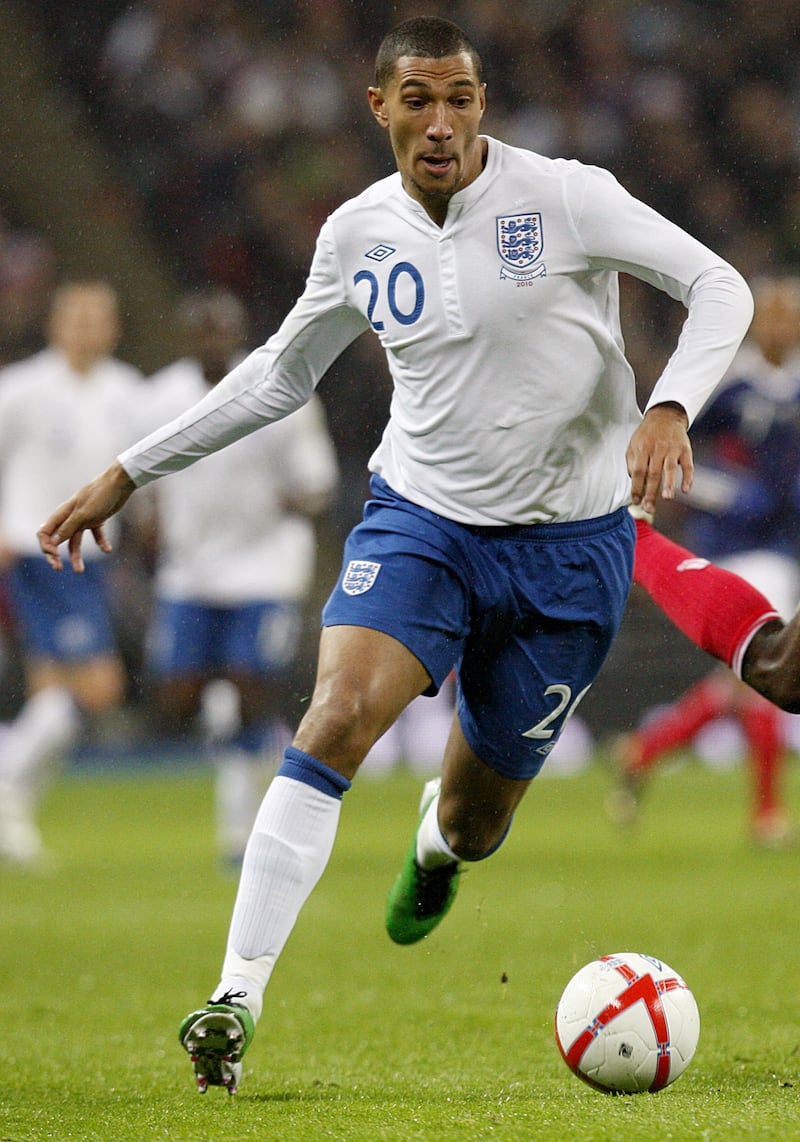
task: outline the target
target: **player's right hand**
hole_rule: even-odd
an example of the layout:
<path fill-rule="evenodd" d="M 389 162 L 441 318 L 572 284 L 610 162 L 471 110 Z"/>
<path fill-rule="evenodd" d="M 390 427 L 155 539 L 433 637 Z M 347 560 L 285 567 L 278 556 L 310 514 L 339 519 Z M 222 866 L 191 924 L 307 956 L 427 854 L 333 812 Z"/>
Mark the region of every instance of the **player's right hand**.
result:
<path fill-rule="evenodd" d="M 106 520 L 120 510 L 135 489 L 134 483 L 119 463 L 115 462 L 104 472 L 59 506 L 37 531 L 39 545 L 49 564 L 55 570 L 63 570 L 63 563 L 59 548 L 62 543 L 68 542 L 69 560 L 73 571 L 83 572 L 84 564 L 81 549 L 83 533 L 90 530 L 100 550 L 108 554 L 112 549 L 103 527 Z"/>

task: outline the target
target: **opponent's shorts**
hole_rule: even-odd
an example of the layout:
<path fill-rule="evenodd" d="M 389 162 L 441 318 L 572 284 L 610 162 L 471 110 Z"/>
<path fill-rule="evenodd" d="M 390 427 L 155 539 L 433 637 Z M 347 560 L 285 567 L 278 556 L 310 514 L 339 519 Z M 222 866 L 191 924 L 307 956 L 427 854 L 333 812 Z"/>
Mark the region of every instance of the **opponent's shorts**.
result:
<path fill-rule="evenodd" d="M 296 658 L 301 635 L 301 609 L 293 602 L 261 601 L 234 606 L 210 606 L 194 602 L 161 599 L 156 602 L 147 641 L 148 664 L 155 674 L 162 676 L 225 673 L 223 672 L 277 676 L 287 671 Z"/>
<path fill-rule="evenodd" d="M 404 644 L 426 668 L 435 693 L 453 667 L 457 675 L 457 710 L 465 737 L 477 756 L 500 774 L 513 778 L 534 777 L 553 748 L 566 721 L 595 679 L 621 622 L 630 587 L 636 528 L 627 508 L 592 520 L 531 526 L 477 527 L 449 521 L 400 497 L 380 477 L 373 477 L 363 520 L 352 530 L 345 544 L 342 571 L 322 614 L 323 626 L 354 625 L 380 630 Z"/>
<path fill-rule="evenodd" d="M 108 603 L 107 566 L 100 560 L 86 560 L 84 573 L 74 573 L 68 563 L 60 573 L 54 573 L 42 556 L 25 556 L 17 559 L 7 573 L 7 594 L 9 609 L 14 619 L 23 650 L 27 655 L 67 662 L 80 661 L 115 652 L 115 641 Z"/>

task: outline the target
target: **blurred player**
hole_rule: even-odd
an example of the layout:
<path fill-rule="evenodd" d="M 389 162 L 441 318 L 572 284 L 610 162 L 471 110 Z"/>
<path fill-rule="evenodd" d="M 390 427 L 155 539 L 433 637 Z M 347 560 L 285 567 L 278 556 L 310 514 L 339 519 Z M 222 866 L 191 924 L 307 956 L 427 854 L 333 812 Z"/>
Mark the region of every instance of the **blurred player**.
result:
<path fill-rule="evenodd" d="M 117 297 L 107 283 L 90 281 L 64 284 L 55 293 L 50 311 L 46 349 L 0 372 L 0 565 L 4 568 L 7 595 L 23 656 L 26 701 L 0 743 L 0 858 L 26 864 L 41 856 L 41 837 L 35 818 L 49 769 L 75 741 L 82 714 L 99 715 L 112 709 L 124 698 L 125 672 L 115 645 L 107 597 L 107 567 L 93 542 L 87 550 L 85 575 L 67 574 L 56 582 L 41 573 L 41 557 L 30 537 L 53 500 L 95 469 L 111 438 L 121 447 L 131 439 L 140 395 L 140 375 L 134 368 L 111 357 L 120 333 Z"/>
<path fill-rule="evenodd" d="M 719 257 L 624 191 L 608 172 L 515 149 L 479 132 L 487 96 L 479 56 L 463 32 L 445 19 L 423 17 L 406 22 L 382 40 L 368 97 L 375 122 L 388 133 L 398 170 L 331 213 L 321 230 L 306 289 L 277 332 L 190 412 L 138 444 L 57 509 L 39 530 L 42 551 L 57 570 L 63 540 L 80 568 L 80 534 L 87 527 L 103 542 L 102 524 L 139 486 L 182 467 L 304 404 L 335 357 L 371 327 L 386 350 L 394 385 L 388 426 L 370 464 L 372 497 L 346 542 L 341 575 L 324 608 L 317 677 L 310 705 L 260 808 L 246 851 L 221 978 L 207 1005 L 187 1015 L 179 1031 L 201 1091 L 213 1084 L 235 1090 L 273 968 L 332 851 L 343 795 L 371 746 L 415 696 L 438 688 L 455 667 L 458 702 L 443 760 L 441 783 L 425 789 L 419 820 L 387 905 L 386 930 L 395 943 L 416 943 L 435 928 L 454 901 L 463 862 L 480 861 L 501 847 L 521 800 L 598 671 L 619 627 L 630 585 L 636 529 L 626 507 L 631 501 L 653 511 L 658 497 L 691 486 L 692 462 L 687 427 L 727 368 L 752 316 L 751 295 L 740 275 Z M 627 270 L 685 302 L 689 312 L 677 348 L 641 416 L 621 339 L 617 271 Z"/>
<path fill-rule="evenodd" d="M 798 564 L 800 489 L 800 279 L 761 279 L 754 284 L 755 314 L 751 329 L 721 389 L 696 423 L 694 431 L 705 462 L 697 464 L 693 492 L 687 506 L 686 532 L 690 548 L 702 558 L 683 561 L 683 592 L 692 593 L 708 558 L 742 577 L 775 605 L 771 617 L 789 621 L 800 599 L 800 568 Z M 635 816 L 644 777 L 665 755 L 691 742 L 701 728 L 724 715 L 737 719 L 749 748 L 753 786 L 751 832 L 756 842 L 766 846 L 784 843 L 793 833 L 781 796 L 780 773 L 785 747 L 779 710 L 742 683 L 746 644 L 735 650 L 730 671 L 717 671 L 688 690 L 684 696 L 618 743 L 617 754 L 623 771 L 621 786 L 611 800 L 611 812 L 624 822 Z M 636 567 L 650 566 L 657 576 L 659 559 L 652 536 L 639 536 Z M 722 594 L 703 603 L 711 611 L 731 605 Z"/>
<path fill-rule="evenodd" d="M 231 865 L 239 864 L 263 792 L 265 761 L 281 755 L 291 736 L 283 721 L 288 704 L 286 686 L 300 643 L 304 604 L 313 581 L 317 536 L 311 519 L 328 505 L 336 484 L 338 466 L 317 398 L 282 421 L 244 439 L 156 487 L 158 558 L 155 581 L 156 605 L 148 641 L 150 666 L 156 681 L 156 701 L 163 726 L 171 733 L 186 733 L 202 709 L 216 769 L 218 841 L 222 858 Z M 243 356 L 247 323 L 242 305 L 229 291 L 214 289 L 186 296 L 177 315 L 189 354 L 153 376 L 149 413 L 159 425 L 198 402 Z M 214 680 L 228 680 L 230 687 L 210 686 Z M 219 699 L 234 699 L 226 709 Z"/>

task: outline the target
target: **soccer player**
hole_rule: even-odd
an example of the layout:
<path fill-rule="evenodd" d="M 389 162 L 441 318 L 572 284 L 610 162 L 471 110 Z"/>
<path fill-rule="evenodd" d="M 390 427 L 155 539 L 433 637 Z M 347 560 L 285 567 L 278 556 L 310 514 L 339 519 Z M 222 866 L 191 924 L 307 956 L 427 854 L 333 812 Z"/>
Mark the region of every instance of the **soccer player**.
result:
<path fill-rule="evenodd" d="M 635 529 L 628 503 L 654 511 L 659 489 L 668 498 L 691 485 L 692 461 L 687 427 L 728 367 L 752 317 L 752 297 L 742 277 L 721 258 L 626 192 L 608 172 L 510 147 L 479 132 L 487 96 L 478 53 L 458 26 L 434 16 L 408 20 L 384 37 L 367 97 L 376 123 L 388 133 L 398 170 L 334 211 L 322 227 L 305 291 L 278 330 L 192 410 L 129 450 L 55 511 L 39 530 L 42 551 L 57 570 L 64 540 L 73 566 L 81 567 L 80 536 L 87 527 L 106 548 L 103 523 L 140 486 L 181 467 L 302 405 L 337 354 L 359 334 L 372 328 L 386 351 L 394 386 L 388 425 L 371 461 L 372 495 L 345 545 L 342 571 L 323 611 L 317 678 L 310 705 L 260 808 L 246 852 L 220 981 L 207 1005 L 185 1017 L 179 1037 L 192 1058 L 199 1089 L 215 1083 L 235 1089 L 270 974 L 303 904 L 327 864 L 337 827 L 341 800 L 369 748 L 414 697 L 439 686 L 456 667 L 457 708 L 442 764 L 441 786 L 427 787 L 415 836 L 388 902 L 387 927 L 393 941 L 412 944 L 431 931 L 452 904 L 463 862 L 482 860 L 502 844 L 520 801 L 602 664 L 621 619 L 630 585 Z M 636 275 L 687 304 L 689 318 L 642 417 L 620 333 L 617 274 L 621 269 Z"/>
<path fill-rule="evenodd" d="M 800 279 L 788 276 L 761 278 L 753 284 L 755 311 L 751 330 L 722 385 L 696 422 L 695 439 L 702 449 L 684 527 L 689 546 L 701 556 L 715 559 L 723 569 L 734 571 L 771 600 L 783 621 L 795 613 L 800 595 L 798 492 L 800 488 Z M 752 781 L 751 832 L 756 844 L 775 846 L 792 839 L 793 831 L 783 800 L 780 780 L 785 751 L 780 714 L 776 706 L 741 683 L 743 649 L 733 653 L 733 672 L 719 669 L 687 690 L 678 700 L 617 743 L 617 758 L 622 770 L 620 783 L 608 806 L 623 823 L 636 818 L 644 778 L 668 753 L 690 742 L 702 727 L 724 715 L 736 719 L 749 748 Z M 692 571 L 705 560 L 684 561 L 682 579 L 686 593 L 703 592 L 702 577 Z M 652 565 L 653 540 L 644 542 L 642 558 Z M 722 598 L 708 601 L 708 609 L 731 605 Z"/>
<path fill-rule="evenodd" d="M 113 634 L 108 595 L 107 570 L 94 543 L 87 552 L 85 575 L 67 574 L 61 581 L 42 576 L 41 555 L 31 534 L 54 499 L 90 476 L 112 440 L 121 448 L 131 440 L 131 425 L 141 398 L 141 375 L 132 366 L 111 357 L 120 334 L 117 296 L 107 283 L 96 281 L 64 283 L 53 295 L 48 322 L 46 348 L 0 372 L 0 566 L 5 568 L 7 595 L 21 647 L 27 699 L 2 739 L 0 755 L 0 858 L 19 864 L 35 863 L 42 857 L 42 841 L 37 821 L 39 803 L 55 764 L 74 742 L 84 715 L 98 715 L 113 709 L 124 697 L 125 675 Z"/>
<path fill-rule="evenodd" d="M 337 464 L 320 401 L 316 398 L 260 435 L 249 436 L 154 487 L 158 557 L 155 580 L 155 608 L 147 641 L 156 709 L 166 732 L 184 734 L 202 711 L 215 768 L 218 845 L 224 865 L 238 867 L 263 792 L 262 774 L 280 740 L 280 755 L 291 736 L 285 724 L 286 685 L 299 650 L 305 601 L 313 581 L 316 540 L 313 518 L 329 504 L 337 479 Z M 244 355 L 246 320 L 243 306 L 231 292 L 218 288 L 191 293 L 180 302 L 177 319 L 189 353 L 153 376 L 149 383 L 148 411 L 154 424 L 162 424 L 203 398 Z M 215 716 L 214 682 L 228 681 L 232 704 L 228 716 Z"/>

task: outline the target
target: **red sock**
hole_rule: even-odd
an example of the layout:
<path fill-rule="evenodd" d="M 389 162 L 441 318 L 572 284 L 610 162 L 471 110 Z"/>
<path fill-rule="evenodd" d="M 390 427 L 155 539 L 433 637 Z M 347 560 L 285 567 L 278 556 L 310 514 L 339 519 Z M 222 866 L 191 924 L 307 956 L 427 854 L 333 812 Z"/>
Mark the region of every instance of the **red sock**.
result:
<path fill-rule="evenodd" d="M 691 687 L 684 695 L 634 734 L 629 744 L 630 768 L 632 772 L 641 772 L 650 768 L 665 754 L 689 742 L 702 727 L 728 711 L 730 704 L 730 690 L 717 675 L 712 675 Z"/>
<path fill-rule="evenodd" d="M 742 727 L 748 742 L 752 767 L 754 802 L 754 813 L 756 817 L 772 813 L 781 806 L 779 789 L 783 748 L 779 710 L 765 699 L 753 697 L 743 702 L 739 715 Z"/>
<path fill-rule="evenodd" d="M 670 540 L 644 520 L 637 520 L 637 542 L 635 552 L 634 581 L 643 587 L 672 622 L 696 645 L 740 673 L 742 656 L 754 632 L 767 621 L 780 617 L 766 598 L 739 576 L 718 567 Z"/>

